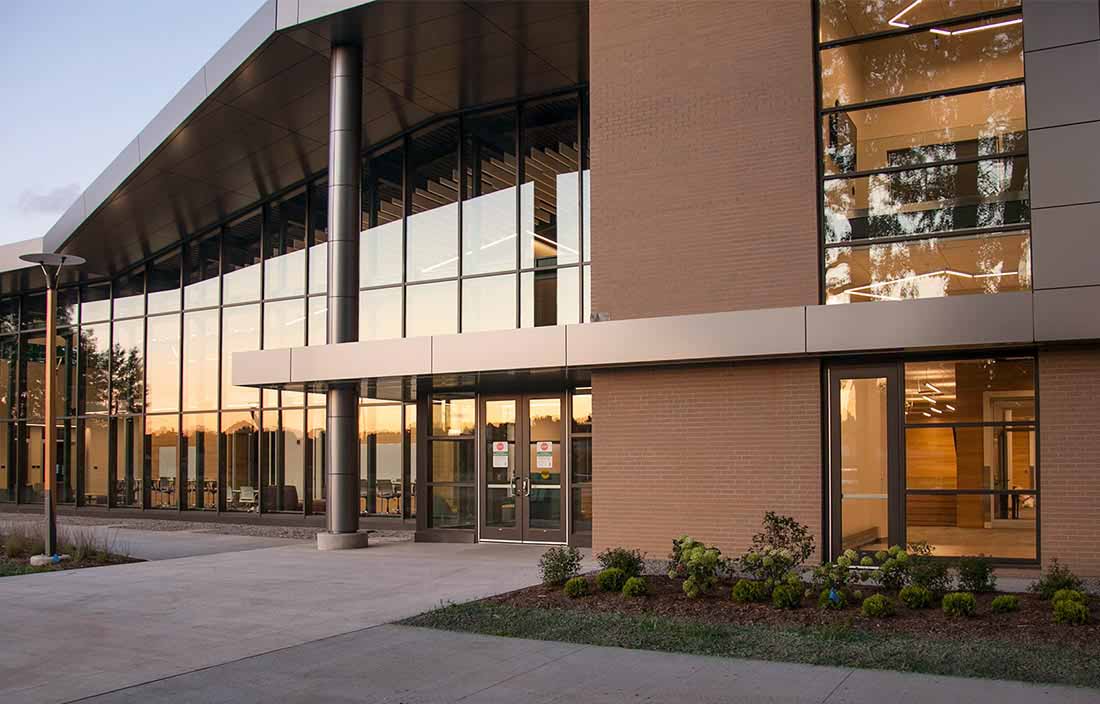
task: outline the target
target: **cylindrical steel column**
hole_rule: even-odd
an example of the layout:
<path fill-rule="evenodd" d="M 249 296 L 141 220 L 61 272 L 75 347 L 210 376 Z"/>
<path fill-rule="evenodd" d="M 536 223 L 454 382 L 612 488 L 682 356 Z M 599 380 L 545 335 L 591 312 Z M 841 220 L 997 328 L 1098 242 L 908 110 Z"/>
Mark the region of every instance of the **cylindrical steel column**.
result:
<path fill-rule="evenodd" d="M 327 326 L 329 343 L 352 342 L 358 340 L 358 316 L 360 204 L 361 195 L 360 180 L 362 144 L 362 47 L 355 45 L 342 44 L 331 47 L 331 84 L 328 191 L 328 261 Z M 330 533 L 354 533 L 358 531 L 359 476 L 358 457 L 358 384 L 331 386 L 327 393 L 328 407 L 326 421 L 327 487 L 327 528 Z"/>

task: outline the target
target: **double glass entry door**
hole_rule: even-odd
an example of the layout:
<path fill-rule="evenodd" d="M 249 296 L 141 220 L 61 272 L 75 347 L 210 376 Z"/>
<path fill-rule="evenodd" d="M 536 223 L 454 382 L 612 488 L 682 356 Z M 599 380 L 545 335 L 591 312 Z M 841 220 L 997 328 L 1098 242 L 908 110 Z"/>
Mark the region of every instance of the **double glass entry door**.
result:
<path fill-rule="evenodd" d="M 481 417 L 485 420 L 481 433 L 482 455 L 481 539 L 544 542 L 565 542 L 564 517 L 565 510 L 564 425 L 562 421 L 563 397 L 557 395 L 492 397 L 484 398 Z"/>

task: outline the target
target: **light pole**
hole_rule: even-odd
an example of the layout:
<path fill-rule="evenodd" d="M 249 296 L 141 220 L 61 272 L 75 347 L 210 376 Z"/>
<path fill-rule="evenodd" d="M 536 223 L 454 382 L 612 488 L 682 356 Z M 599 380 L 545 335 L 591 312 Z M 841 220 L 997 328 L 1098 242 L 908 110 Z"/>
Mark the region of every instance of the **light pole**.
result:
<path fill-rule="evenodd" d="M 24 261 L 39 265 L 46 280 L 46 345 L 44 365 L 44 448 L 43 470 L 44 474 L 45 534 L 45 557 L 52 557 L 57 554 L 56 492 L 53 485 L 56 474 L 56 410 L 54 404 L 54 359 L 56 355 L 56 286 L 60 270 L 65 266 L 78 266 L 86 261 L 79 256 L 53 253 L 24 254 L 20 258 Z"/>

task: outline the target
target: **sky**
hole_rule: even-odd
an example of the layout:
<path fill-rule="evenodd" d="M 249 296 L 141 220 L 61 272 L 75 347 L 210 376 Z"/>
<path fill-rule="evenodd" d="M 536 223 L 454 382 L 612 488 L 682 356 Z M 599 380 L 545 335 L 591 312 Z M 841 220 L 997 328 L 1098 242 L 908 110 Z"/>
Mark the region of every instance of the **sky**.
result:
<path fill-rule="evenodd" d="M 42 236 L 83 191 L 197 71 L 260 6 L 264 0 L 4 0 L 0 6 L 0 220 L 0 244 Z"/>

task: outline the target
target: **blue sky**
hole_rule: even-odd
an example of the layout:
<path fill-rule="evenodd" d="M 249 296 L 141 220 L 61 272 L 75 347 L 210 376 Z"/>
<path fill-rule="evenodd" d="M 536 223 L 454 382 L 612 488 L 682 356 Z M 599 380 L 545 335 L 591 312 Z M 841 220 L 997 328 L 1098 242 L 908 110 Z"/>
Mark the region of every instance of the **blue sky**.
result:
<path fill-rule="evenodd" d="M 260 6 L 263 0 L 4 0 L 0 9 L 0 164 L 0 244 L 40 236 L 203 64 Z"/>

